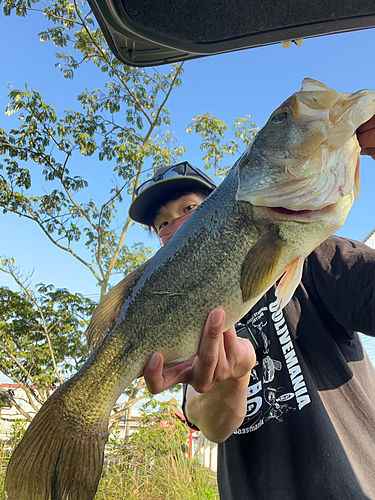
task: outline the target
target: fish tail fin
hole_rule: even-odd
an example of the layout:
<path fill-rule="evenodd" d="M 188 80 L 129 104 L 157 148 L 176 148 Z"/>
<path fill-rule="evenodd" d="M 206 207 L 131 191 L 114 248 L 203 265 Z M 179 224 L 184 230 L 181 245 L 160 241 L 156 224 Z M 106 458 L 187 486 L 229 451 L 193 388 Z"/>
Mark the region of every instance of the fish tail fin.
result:
<path fill-rule="evenodd" d="M 54 394 L 42 407 L 29 426 L 24 436 L 12 454 L 7 470 L 4 489 L 6 500 L 92 500 L 96 493 L 102 470 L 104 454 L 104 448 L 108 438 L 108 418 L 95 427 L 86 428 L 83 424 L 79 424 L 74 418 L 70 419 L 64 415 L 64 405 L 60 391 L 59 395 Z"/>

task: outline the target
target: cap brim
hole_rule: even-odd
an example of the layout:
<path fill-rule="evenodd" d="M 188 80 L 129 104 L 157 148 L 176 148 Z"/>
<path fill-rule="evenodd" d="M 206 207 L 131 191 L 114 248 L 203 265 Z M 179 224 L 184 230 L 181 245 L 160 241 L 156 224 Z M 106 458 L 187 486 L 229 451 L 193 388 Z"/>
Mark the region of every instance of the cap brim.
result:
<path fill-rule="evenodd" d="M 164 200 L 178 190 L 183 189 L 196 188 L 200 186 L 204 186 L 214 190 L 214 187 L 200 178 L 191 176 L 186 176 L 182 177 L 175 177 L 167 179 L 163 179 L 149 186 L 136 197 L 129 208 L 129 215 L 133 220 L 142 224 L 148 224 L 149 214 L 153 206 L 163 203 Z"/>

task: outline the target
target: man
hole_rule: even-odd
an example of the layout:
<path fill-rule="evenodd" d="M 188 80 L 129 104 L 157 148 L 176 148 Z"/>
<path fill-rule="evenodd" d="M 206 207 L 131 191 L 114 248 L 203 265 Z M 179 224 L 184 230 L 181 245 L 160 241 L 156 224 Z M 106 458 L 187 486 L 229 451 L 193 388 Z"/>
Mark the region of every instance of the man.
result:
<path fill-rule="evenodd" d="M 249 341 L 236 335 L 234 327 L 222 332 L 225 312 L 218 308 L 211 312 L 204 327 L 198 353 L 194 360 L 163 371 L 163 358 L 155 352 L 143 371 L 151 393 L 158 393 L 181 381 L 187 384 L 185 410 L 188 420 L 209 439 L 219 443 L 218 483 L 221 498 L 228 500 L 255 499 L 260 500 L 375 499 L 375 372 L 363 350 L 356 331 L 375 335 L 375 252 L 364 245 L 332 236 L 306 259 L 302 280 L 291 301 L 283 311 L 276 311 L 275 286 L 249 312 L 237 327 L 248 333 L 258 347 L 256 360 L 253 346 Z M 163 240 L 167 230 L 169 238 L 204 198 L 204 194 L 195 192 L 199 185 L 213 189 L 205 175 L 199 170 L 174 172 L 177 180 L 163 178 L 171 170 L 166 167 L 141 188 L 130 209 L 130 217 L 152 226 Z M 362 152 L 375 158 L 375 117 L 357 130 Z M 191 182 L 185 191 L 163 197 L 166 187 L 170 193 L 174 182 L 180 184 Z"/>

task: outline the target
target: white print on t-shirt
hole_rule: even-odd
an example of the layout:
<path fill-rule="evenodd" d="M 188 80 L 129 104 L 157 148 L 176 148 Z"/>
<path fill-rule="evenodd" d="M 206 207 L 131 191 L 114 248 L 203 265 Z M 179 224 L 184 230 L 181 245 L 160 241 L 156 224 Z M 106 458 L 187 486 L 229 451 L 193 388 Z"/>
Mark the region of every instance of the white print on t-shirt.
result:
<path fill-rule="evenodd" d="M 273 418 L 281 422 L 284 420 L 281 417 L 284 413 L 290 410 L 294 410 L 297 409 L 283 402 L 294 397 L 293 393 L 284 394 L 277 398 L 277 393 L 283 390 L 283 388 L 276 388 L 268 387 L 265 391 L 265 399 L 270 408 L 265 412 L 265 416 L 264 420 L 265 422 Z"/>
<path fill-rule="evenodd" d="M 261 310 L 254 314 L 250 320 L 248 321 L 247 325 L 256 335 L 256 337 L 261 344 L 263 353 L 265 355 L 263 359 L 263 380 L 265 383 L 269 383 L 273 381 L 275 374 L 275 370 L 280 371 L 282 368 L 282 363 L 278 360 L 273 359 L 268 355 L 270 342 L 269 339 L 263 329 L 267 326 L 268 322 L 259 321 L 264 315 L 264 311 L 268 311 L 268 308 L 263 307 Z"/>
<path fill-rule="evenodd" d="M 275 370 L 280 371 L 281 371 L 282 367 L 282 363 L 281 362 L 277 360 L 273 360 L 270 356 L 265 356 L 263 359 L 263 382 L 268 383 L 272 382 L 275 376 Z"/>
<path fill-rule="evenodd" d="M 277 300 L 269 305 L 269 309 L 272 314 L 271 317 L 280 342 L 293 387 L 294 392 L 297 400 L 299 410 L 300 410 L 311 401 L 307 391 L 303 375 L 301 373 L 301 369 L 294 349 L 293 344 L 282 310 L 277 310 Z"/>
<path fill-rule="evenodd" d="M 247 392 L 247 414 L 240 428 L 236 430 L 233 434 L 246 434 L 257 430 L 269 421 L 283 422 L 283 416 L 286 412 L 300 410 L 311 402 L 302 372 L 282 310 L 277 310 L 277 301 L 269 303 L 269 307 L 263 307 L 253 314 L 246 324 L 257 335 L 257 339 L 262 339 L 263 345 L 263 359 L 252 371 Z M 268 336 L 266 332 L 268 327 Z"/>
<path fill-rule="evenodd" d="M 251 322 L 252 327 L 257 331 L 259 336 L 262 340 L 263 344 L 263 352 L 264 354 L 268 354 L 269 350 L 269 340 L 266 334 L 264 333 L 263 329 L 266 325 L 267 327 L 267 322 L 263 323 L 264 322 L 256 323 L 254 319 Z"/>

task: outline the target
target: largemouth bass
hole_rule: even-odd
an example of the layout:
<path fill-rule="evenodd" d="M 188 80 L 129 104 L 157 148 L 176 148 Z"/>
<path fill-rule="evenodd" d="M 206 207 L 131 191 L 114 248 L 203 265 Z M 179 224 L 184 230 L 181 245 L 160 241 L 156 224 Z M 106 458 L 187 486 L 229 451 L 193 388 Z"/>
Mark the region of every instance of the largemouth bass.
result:
<path fill-rule="evenodd" d="M 80 370 L 51 396 L 38 412 L 12 456 L 8 466 L 5 485 L 6 500 L 90 500 L 94 497 L 101 474 L 105 444 L 108 438 L 108 420 L 114 404 L 126 387 L 139 375 L 153 352 L 161 352 L 167 366 L 189 359 L 196 354 L 203 325 L 210 311 L 220 305 L 226 312 L 225 329 L 238 321 L 281 276 L 277 291 L 279 307 L 284 307 L 300 282 L 304 258 L 343 224 L 359 192 L 359 145 L 355 133 L 357 128 L 375 114 L 375 92 L 363 90 L 353 94 L 341 93 L 311 79 L 305 79 L 299 92 L 295 93 L 274 112 L 251 146 L 236 163 L 223 183 L 201 204 L 166 245 L 147 262 L 117 285 L 98 306 L 88 330 L 89 346 L 92 354 Z"/>

